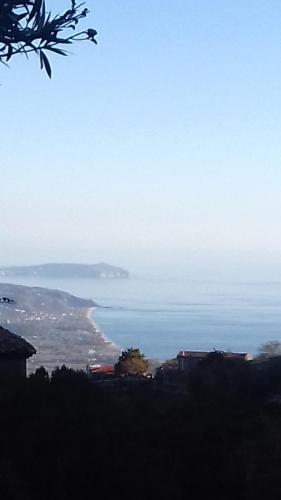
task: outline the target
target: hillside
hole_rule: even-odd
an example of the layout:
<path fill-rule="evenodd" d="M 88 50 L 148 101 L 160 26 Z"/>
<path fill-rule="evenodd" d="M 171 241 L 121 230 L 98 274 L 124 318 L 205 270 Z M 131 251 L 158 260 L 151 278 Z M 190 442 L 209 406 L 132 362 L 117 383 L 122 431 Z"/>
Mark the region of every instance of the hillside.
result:
<path fill-rule="evenodd" d="M 129 272 L 119 267 L 114 266 L 105 263 L 89 264 L 65 263 L 48 263 L 41 265 L 22 266 L 2 267 L 0 269 L 0 276 L 5 277 L 23 277 L 56 278 L 75 278 L 108 279 L 129 278 Z"/>
<path fill-rule="evenodd" d="M 96 306 L 95 301 L 82 299 L 61 291 L 44 288 L 0 283 L 0 298 L 6 298 L 11 302 L 4 302 L 0 300 L 0 325 L 14 333 L 22 336 L 37 349 L 37 354 L 29 360 L 29 366 L 31 370 L 43 365 L 50 370 L 54 369 L 57 365 L 65 364 L 70 367 L 78 369 L 85 368 L 87 364 L 99 362 L 110 363 L 114 362 L 120 350 L 105 340 L 88 318 L 89 309 Z"/>

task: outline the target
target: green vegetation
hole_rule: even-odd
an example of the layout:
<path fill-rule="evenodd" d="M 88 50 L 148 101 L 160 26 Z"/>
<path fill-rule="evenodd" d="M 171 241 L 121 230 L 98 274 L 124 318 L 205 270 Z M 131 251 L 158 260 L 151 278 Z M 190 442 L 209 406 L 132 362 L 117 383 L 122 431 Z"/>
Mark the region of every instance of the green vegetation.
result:
<path fill-rule="evenodd" d="M 118 361 L 115 366 L 115 373 L 118 375 L 141 375 L 145 374 L 148 370 L 149 363 L 148 362 L 138 348 L 129 348 L 121 353 L 119 357 Z"/>
<path fill-rule="evenodd" d="M 14 0 L 0 0 L 0 62 L 7 64 L 16 54 L 22 54 L 28 57 L 29 53 L 35 53 L 39 56 L 41 69 L 45 70 L 50 78 L 52 74 L 52 69 L 47 54 L 57 54 L 65 56 L 69 53 L 64 48 L 77 41 L 88 40 L 97 43 L 95 38 L 97 34 L 95 29 L 89 29 L 77 32 L 76 29 L 82 19 L 88 15 L 89 10 L 83 7 L 83 3 L 78 5 L 75 0 L 71 0 L 70 6 L 66 11 L 59 15 L 53 16 L 47 11 L 45 0 L 30 0 L 26 1 Z"/>
<path fill-rule="evenodd" d="M 148 368 L 148 362 L 144 356 L 139 349 L 135 349 L 131 346 L 130 348 L 122 352 L 115 366 L 115 371 L 116 375 L 143 375 L 147 372 Z"/>
<path fill-rule="evenodd" d="M 277 341 L 278 340 L 274 340 L 266 343 L 261 346 L 259 350 L 261 359 L 268 359 L 277 356 L 281 356 L 281 342 Z"/>

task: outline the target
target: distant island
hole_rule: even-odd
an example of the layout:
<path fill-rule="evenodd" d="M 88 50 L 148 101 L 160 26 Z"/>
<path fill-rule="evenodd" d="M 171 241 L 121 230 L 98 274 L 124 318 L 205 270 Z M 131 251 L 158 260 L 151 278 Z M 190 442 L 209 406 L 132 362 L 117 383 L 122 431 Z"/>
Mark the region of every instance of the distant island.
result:
<path fill-rule="evenodd" d="M 121 268 L 105 263 L 89 264 L 67 263 L 49 263 L 41 265 L 22 266 L 0 267 L 0 277 L 16 277 L 61 278 L 75 278 L 108 279 L 123 279 L 129 277 L 129 272 Z"/>

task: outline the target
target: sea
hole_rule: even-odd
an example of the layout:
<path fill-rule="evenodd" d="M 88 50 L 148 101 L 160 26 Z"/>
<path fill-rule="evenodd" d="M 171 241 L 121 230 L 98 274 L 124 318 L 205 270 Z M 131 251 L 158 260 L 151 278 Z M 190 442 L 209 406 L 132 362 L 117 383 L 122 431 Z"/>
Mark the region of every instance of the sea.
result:
<path fill-rule="evenodd" d="M 263 344 L 272 340 L 281 340 L 281 282 L 230 282 L 194 281 L 183 278 L 169 278 L 158 276 L 137 276 L 127 279 L 104 279 L 100 280 L 76 279 L 10 279 L 6 282 L 34 286 L 40 286 L 62 290 L 80 297 L 93 299 L 100 307 L 94 309 L 92 318 L 105 337 L 122 348 L 137 347 L 148 357 L 160 360 L 174 358 L 180 350 L 200 350 L 209 351 L 213 349 L 257 354 Z"/>

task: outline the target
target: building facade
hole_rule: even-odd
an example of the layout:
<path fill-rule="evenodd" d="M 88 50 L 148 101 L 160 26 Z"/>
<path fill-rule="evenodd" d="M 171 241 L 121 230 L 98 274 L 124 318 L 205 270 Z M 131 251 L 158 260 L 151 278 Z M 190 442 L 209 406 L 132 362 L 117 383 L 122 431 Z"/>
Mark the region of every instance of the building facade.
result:
<path fill-rule="evenodd" d="M 195 369 L 200 363 L 207 358 L 207 356 L 211 354 L 210 352 L 192 351 L 180 351 L 177 356 L 178 365 L 178 369 L 183 372 L 189 373 Z M 218 353 L 222 354 L 225 359 L 241 361 L 248 361 L 252 360 L 252 356 L 247 353 L 237 353 L 218 351 Z"/>
<path fill-rule="evenodd" d="M 36 353 L 36 349 L 29 343 L 21 337 L 12 333 L 8 330 L 0 326 L 0 381 L 16 379 L 21 379 L 26 377 L 26 365 L 27 359 Z"/>

